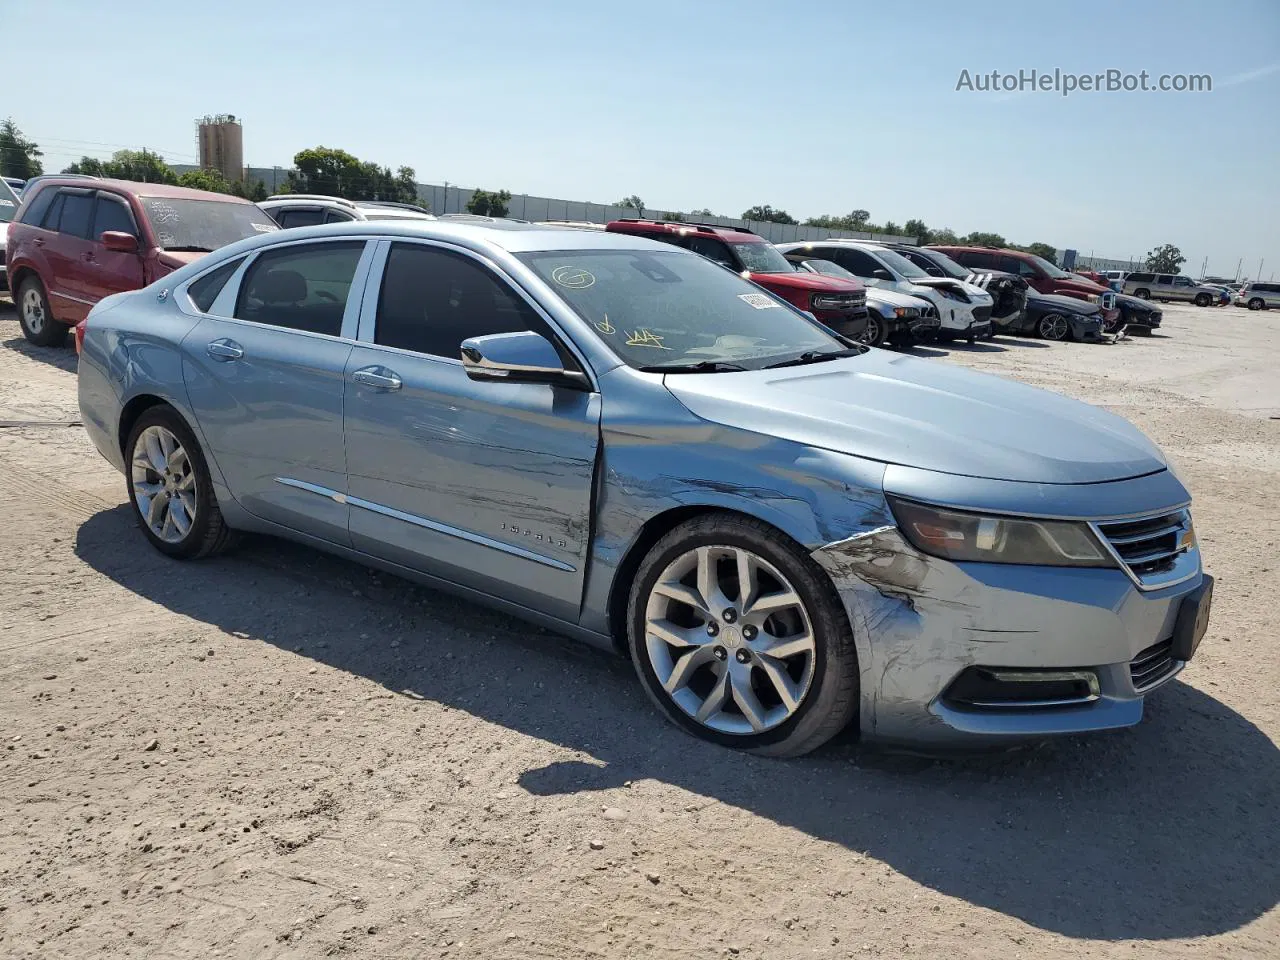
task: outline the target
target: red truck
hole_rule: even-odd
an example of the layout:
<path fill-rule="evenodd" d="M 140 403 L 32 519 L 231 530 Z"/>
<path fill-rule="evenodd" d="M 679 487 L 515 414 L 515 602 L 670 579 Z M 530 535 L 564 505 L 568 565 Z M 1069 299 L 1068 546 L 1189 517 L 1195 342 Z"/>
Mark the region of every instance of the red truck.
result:
<path fill-rule="evenodd" d="M 867 330 L 866 288 L 860 281 L 801 271 L 762 237 L 744 228 L 693 223 L 632 219 L 610 221 L 606 231 L 648 237 L 699 253 L 737 272 L 796 307 L 811 314 L 838 334 L 853 340 L 863 340 Z"/>
<path fill-rule="evenodd" d="M 280 229 L 268 215 L 250 201 L 227 195 L 165 185 L 98 179 L 52 177 L 42 179 L 24 194 L 22 204 L 8 228 L 6 259 L 8 277 L 23 334 L 32 343 L 44 346 L 63 345 L 69 329 L 84 319 L 98 301 L 111 294 L 141 288 L 210 251 L 249 236 Z"/>

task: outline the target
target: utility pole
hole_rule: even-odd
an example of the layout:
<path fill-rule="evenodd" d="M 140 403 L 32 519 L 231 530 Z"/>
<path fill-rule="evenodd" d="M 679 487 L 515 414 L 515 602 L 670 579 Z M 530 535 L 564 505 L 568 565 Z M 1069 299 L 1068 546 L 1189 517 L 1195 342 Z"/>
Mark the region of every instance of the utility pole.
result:
<path fill-rule="evenodd" d="M 1260 281 L 1262 276 L 1262 270 L 1264 259 L 1260 259 L 1259 264 L 1258 271 L 1255 279 Z"/>
<path fill-rule="evenodd" d="M 1238 262 L 1237 270 L 1235 276 L 1235 281 L 1232 282 L 1238 282 L 1240 279 L 1243 260 L 1243 257 L 1241 257 Z"/>

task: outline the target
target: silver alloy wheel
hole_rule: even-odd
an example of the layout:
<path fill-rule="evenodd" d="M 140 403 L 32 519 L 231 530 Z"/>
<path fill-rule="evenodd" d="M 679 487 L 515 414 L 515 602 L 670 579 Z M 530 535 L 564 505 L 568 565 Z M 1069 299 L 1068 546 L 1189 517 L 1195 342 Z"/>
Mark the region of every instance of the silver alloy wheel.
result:
<path fill-rule="evenodd" d="M 869 345 L 877 345 L 881 338 L 880 321 L 874 317 L 868 316 L 867 322 L 867 326 L 862 337 L 862 342 Z"/>
<path fill-rule="evenodd" d="M 721 733 L 741 735 L 759 734 L 777 727 L 797 712 L 812 684 L 816 665 L 816 642 L 812 621 L 798 592 L 777 568 L 752 551 L 739 547 L 712 545 L 688 550 L 667 566 L 651 590 L 645 613 L 645 650 L 659 684 L 683 712 L 702 725 Z"/>
<path fill-rule="evenodd" d="M 40 292 L 33 286 L 29 286 L 22 298 L 22 318 L 27 329 L 34 335 L 39 335 L 44 329 L 46 317 Z"/>
<path fill-rule="evenodd" d="M 1064 339 L 1069 331 L 1069 323 L 1063 315 L 1057 314 L 1048 314 L 1040 319 L 1038 327 L 1040 335 L 1047 340 L 1059 341 Z"/>
<path fill-rule="evenodd" d="M 167 543 L 181 542 L 190 531 L 196 515 L 196 494 L 195 475 L 191 461 L 177 437 L 163 426 L 153 425 L 145 429 L 139 436 L 134 448 L 131 466 L 131 481 L 137 508 L 147 526 L 156 537 Z"/>

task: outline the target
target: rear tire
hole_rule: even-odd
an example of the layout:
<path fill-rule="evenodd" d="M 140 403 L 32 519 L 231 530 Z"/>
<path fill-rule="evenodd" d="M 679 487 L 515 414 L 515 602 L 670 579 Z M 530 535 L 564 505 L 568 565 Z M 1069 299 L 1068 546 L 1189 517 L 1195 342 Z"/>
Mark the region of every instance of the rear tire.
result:
<path fill-rule="evenodd" d="M 639 678 L 650 697 L 671 722 L 701 739 L 762 755 L 792 758 L 812 751 L 843 729 L 857 714 L 860 694 L 853 632 L 829 577 L 810 557 L 767 524 L 753 518 L 715 512 L 684 522 L 658 541 L 643 560 L 630 589 L 627 618 L 629 650 Z M 745 569 L 748 587 L 740 587 Z"/>
<path fill-rule="evenodd" d="M 1264 309 L 1265 305 L 1264 301 L 1260 298 L 1253 298 L 1248 301 L 1248 310 L 1256 311 Z"/>
<path fill-rule="evenodd" d="M 55 320 L 50 309 L 48 299 L 42 284 L 36 276 L 29 276 L 23 280 L 19 287 L 16 302 L 20 325 L 25 338 L 34 345 L 46 347 L 59 347 L 65 344 L 69 328 Z"/>
<path fill-rule="evenodd" d="M 156 549 L 170 556 L 181 559 L 196 559 L 220 553 L 232 544 L 235 533 L 225 524 L 214 496 L 210 473 L 196 438 L 181 416 L 172 407 L 161 405 L 145 410 L 133 426 L 125 448 L 127 492 L 137 520 L 144 534 Z"/>

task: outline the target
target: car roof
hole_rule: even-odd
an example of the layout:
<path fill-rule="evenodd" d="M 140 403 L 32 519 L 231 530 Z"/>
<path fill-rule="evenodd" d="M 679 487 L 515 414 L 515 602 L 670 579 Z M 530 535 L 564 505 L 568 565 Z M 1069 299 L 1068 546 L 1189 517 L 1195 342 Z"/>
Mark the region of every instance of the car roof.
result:
<path fill-rule="evenodd" d="M 766 242 L 759 235 L 747 229 L 730 226 L 695 222 L 655 220 L 639 218 L 620 218 L 609 223 L 606 228 L 613 232 L 629 232 L 633 234 L 645 233 L 655 235 L 690 235 L 699 233 L 725 239 L 732 239 L 738 242 Z"/>
<path fill-rule="evenodd" d="M 817 245 L 836 245 L 849 246 L 874 251 L 882 251 L 886 248 L 886 244 L 852 238 L 828 237 L 830 238 L 802 240 L 776 244 L 779 250 L 790 251 L 811 248 Z"/>
<path fill-rule="evenodd" d="M 219 260 L 224 252 L 234 256 L 262 246 L 313 239 L 374 236 L 388 238 L 435 239 L 477 249 L 494 248 L 511 253 L 581 250 L 629 250 L 658 252 L 692 256 L 698 255 L 643 236 L 522 223 L 498 219 L 482 223 L 436 219 L 396 219 L 392 220 L 354 221 L 293 228 L 286 231 L 274 231 L 240 241 L 218 251 Z"/>
<path fill-rule="evenodd" d="M 40 181 L 40 187 L 61 186 L 83 189 L 108 189 L 128 193 L 136 196 L 172 199 L 213 200 L 245 204 L 252 204 L 246 199 L 232 195 L 165 184 L 137 182 L 106 178 L 81 179 L 69 177 L 54 176 Z"/>

